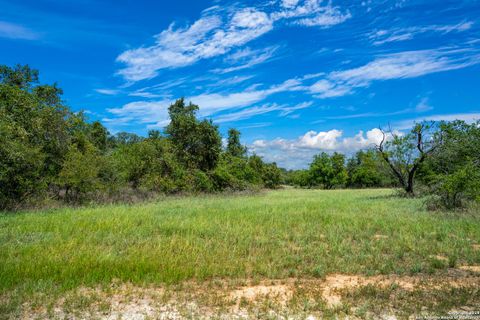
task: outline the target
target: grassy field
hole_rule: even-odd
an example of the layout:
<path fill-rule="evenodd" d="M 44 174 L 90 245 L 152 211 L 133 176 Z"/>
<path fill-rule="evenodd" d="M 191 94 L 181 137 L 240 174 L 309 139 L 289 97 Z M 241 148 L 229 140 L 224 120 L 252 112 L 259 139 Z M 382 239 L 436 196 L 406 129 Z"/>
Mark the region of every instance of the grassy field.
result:
<path fill-rule="evenodd" d="M 465 265 L 480 265 L 480 216 L 474 212 L 452 213 L 426 212 L 422 200 L 395 197 L 393 190 L 335 190 L 331 191 L 286 189 L 253 195 L 211 196 L 164 198 L 152 203 L 18 213 L 0 215 L 0 293 L 4 303 L 0 311 L 5 316 L 17 311 L 18 306 L 38 293 L 55 296 L 80 287 L 106 286 L 114 282 L 139 286 L 158 285 L 177 285 L 189 280 L 199 283 L 216 279 L 299 279 L 322 278 L 331 274 L 344 274 L 368 276 L 396 274 L 402 276 L 440 273 Z"/>

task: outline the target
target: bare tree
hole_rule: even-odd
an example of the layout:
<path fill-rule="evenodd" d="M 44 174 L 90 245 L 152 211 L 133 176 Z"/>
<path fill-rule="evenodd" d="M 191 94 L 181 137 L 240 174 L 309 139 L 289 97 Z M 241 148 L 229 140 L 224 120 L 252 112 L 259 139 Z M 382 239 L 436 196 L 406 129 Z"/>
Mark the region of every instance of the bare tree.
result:
<path fill-rule="evenodd" d="M 414 195 L 414 182 L 415 174 L 429 155 L 434 151 L 437 146 L 432 136 L 431 131 L 434 127 L 434 123 L 425 123 L 416 124 L 412 130 L 407 135 L 400 135 L 389 128 L 388 133 L 380 128 L 383 135 L 380 143 L 376 147 L 377 150 L 388 165 L 398 180 L 400 184 L 407 194 Z"/>

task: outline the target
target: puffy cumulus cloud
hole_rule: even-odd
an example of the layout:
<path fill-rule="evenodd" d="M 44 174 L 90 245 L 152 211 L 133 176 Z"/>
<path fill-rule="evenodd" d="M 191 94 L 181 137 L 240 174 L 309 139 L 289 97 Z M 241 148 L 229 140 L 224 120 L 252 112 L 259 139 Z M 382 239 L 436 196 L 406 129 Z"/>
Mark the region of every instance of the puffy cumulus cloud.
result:
<path fill-rule="evenodd" d="M 310 131 L 299 137 L 293 140 L 278 138 L 271 140 L 256 140 L 249 146 L 249 150 L 263 157 L 269 161 L 274 161 L 286 168 L 293 169 L 306 167 L 311 160 L 314 154 L 321 152 L 339 152 L 351 154 L 359 150 L 373 147 L 381 142 L 384 133 L 379 129 L 375 128 L 366 132 L 360 131 L 355 136 L 344 136 L 343 131 L 335 129 L 320 132 Z"/>
<path fill-rule="evenodd" d="M 242 9 L 213 7 L 204 11 L 199 19 L 189 26 L 176 28 L 175 24 L 171 24 L 168 28 L 154 37 L 155 41 L 153 45 L 128 50 L 117 56 L 117 61 L 126 65 L 117 72 L 127 80 L 133 82 L 158 76 L 158 70 L 188 66 L 200 60 L 222 55 L 235 48 L 240 47 L 272 30 L 275 22 L 282 20 L 288 20 L 300 25 L 328 27 L 342 22 L 349 18 L 351 14 L 343 14 L 339 8 L 333 7 L 329 4 L 324 5 L 318 0 L 311 0 L 297 1 L 289 0 L 282 2 L 277 11 L 268 13 L 254 7 L 240 8 Z M 267 61 L 272 52 L 267 52 L 258 57 L 256 62 L 252 65 Z M 234 68 L 225 72 L 239 70 Z"/>

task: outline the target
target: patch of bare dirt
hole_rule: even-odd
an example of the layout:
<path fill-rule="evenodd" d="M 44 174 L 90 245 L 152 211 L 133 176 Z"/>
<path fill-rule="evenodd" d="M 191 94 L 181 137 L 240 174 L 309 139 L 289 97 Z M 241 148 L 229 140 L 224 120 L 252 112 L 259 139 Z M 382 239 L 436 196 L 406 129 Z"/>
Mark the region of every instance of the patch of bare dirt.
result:
<path fill-rule="evenodd" d="M 380 234 L 376 234 L 372 237 L 376 240 L 380 240 L 389 238 L 388 237 L 388 236 Z"/>
<path fill-rule="evenodd" d="M 440 255 L 430 255 L 431 260 L 432 259 L 435 259 L 443 262 L 447 262 L 449 261 L 448 257 Z"/>
<path fill-rule="evenodd" d="M 468 271 L 476 273 L 480 273 L 480 266 L 476 265 L 468 266 L 470 265 L 466 265 L 464 266 L 460 266 L 459 269 L 466 271 Z"/>
<path fill-rule="evenodd" d="M 251 302 L 264 298 L 268 298 L 284 304 L 289 300 L 290 300 L 293 294 L 293 288 L 291 285 L 283 284 L 277 284 L 269 285 L 261 284 L 263 285 L 246 286 L 231 292 L 229 298 L 235 301 L 239 301 L 244 300 Z"/>
<path fill-rule="evenodd" d="M 57 318 L 66 319 L 88 319 L 92 318 L 109 320 L 120 319 L 183 319 L 187 318 L 202 319 L 216 318 L 220 319 L 299 318 L 322 319 L 321 310 L 315 314 L 303 313 L 303 307 L 295 309 L 295 304 L 302 305 L 299 301 L 321 302 L 328 309 L 334 309 L 341 306 L 346 292 L 371 285 L 380 288 L 395 286 L 407 292 L 458 287 L 480 287 L 480 277 L 471 273 L 480 271 L 480 266 L 464 266 L 452 270 L 451 274 L 404 276 L 391 275 L 369 276 L 338 274 L 331 274 L 322 279 L 298 279 L 268 280 L 254 282 L 250 280 L 239 281 L 213 280 L 208 282 L 198 283 L 191 281 L 174 286 L 140 287 L 129 284 L 116 284 L 106 288 L 80 288 L 58 300 L 52 310 L 25 305 L 23 319 L 39 318 L 44 319 Z M 89 297 L 95 297 L 86 305 L 80 305 L 77 301 L 84 301 Z"/>

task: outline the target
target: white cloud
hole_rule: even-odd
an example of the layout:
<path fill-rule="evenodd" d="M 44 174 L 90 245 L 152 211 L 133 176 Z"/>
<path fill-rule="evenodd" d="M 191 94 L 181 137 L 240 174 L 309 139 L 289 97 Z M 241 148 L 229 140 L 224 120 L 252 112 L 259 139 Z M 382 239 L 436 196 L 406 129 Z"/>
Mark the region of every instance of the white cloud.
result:
<path fill-rule="evenodd" d="M 290 79 L 278 85 L 274 85 L 266 89 L 260 90 L 259 89 L 247 90 L 241 92 L 237 92 L 224 94 L 217 93 L 205 94 L 189 97 L 187 100 L 191 101 L 200 106 L 200 115 L 206 117 L 218 112 L 252 105 L 263 100 L 269 96 L 279 92 L 300 90 L 298 80 Z"/>
<path fill-rule="evenodd" d="M 327 27 L 342 23 L 347 20 L 351 18 L 351 14 L 347 12 L 346 14 L 341 13 L 338 9 L 329 7 L 329 8 L 320 14 L 316 14 L 316 15 L 310 18 L 306 18 L 300 19 L 294 23 L 305 26 L 309 27 L 314 26 L 318 26 Z"/>
<path fill-rule="evenodd" d="M 271 14 L 272 19 L 276 21 L 279 20 L 286 19 L 294 24 L 310 27 L 315 26 L 328 27 L 341 23 L 352 17 L 348 11 L 344 13 L 337 7 L 333 7 L 330 2 L 324 5 L 322 0 L 305 0 L 301 1 L 289 0 L 283 0 L 281 3 L 281 9 Z"/>
<path fill-rule="evenodd" d="M 311 85 L 309 89 L 311 93 L 317 94 L 319 98 L 325 98 L 342 96 L 351 93 L 354 88 L 368 86 L 374 81 L 408 78 L 412 78 L 432 73 L 459 69 L 480 63 L 480 55 L 478 51 L 463 49 L 439 49 L 437 50 L 429 50 L 409 51 L 385 55 L 381 56 L 370 62 L 362 66 L 356 68 L 332 72 L 322 79 Z"/>
<path fill-rule="evenodd" d="M 255 116 L 272 112 L 279 111 L 280 116 L 284 116 L 288 115 L 297 110 L 304 109 L 309 107 L 314 103 L 310 102 L 304 102 L 293 106 L 284 105 L 280 105 L 275 103 L 271 104 L 266 104 L 259 106 L 248 107 L 241 110 L 226 114 L 213 117 L 216 123 L 232 122 L 250 118 Z"/>
<path fill-rule="evenodd" d="M 0 37 L 13 39 L 34 40 L 39 39 L 40 35 L 36 32 L 23 26 L 17 24 L 11 23 L 4 21 L 0 21 Z"/>
<path fill-rule="evenodd" d="M 249 150 L 263 157 L 268 161 L 275 161 L 281 166 L 289 169 L 306 167 L 311 160 L 314 154 L 322 152 L 339 152 L 351 154 L 359 150 L 373 147 L 381 141 L 383 135 L 380 129 L 375 128 L 366 132 L 360 131 L 355 136 L 344 136 L 343 131 L 335 129 L 320 132 L 310 131 L 301 136 L 296 139 L 290 140 L 281 138 L 277 138 L 272 140 L 256 140 L 249 146 Z"/>
<path fill-rule="evenodd" d="M 215 117 L 214 120 L 217 123 L 233 122 L 253 117 L 259 115 L 263 114 L 268 113 L 282 109 L 283 107 L 276 104 L 265 104 L 265 105 L 246 108 L 239 111 L 218 116 Z"/>
<path fill-rule="evenodd" d="M 120 91 L 115 89 L 95 89 L 96 92 L 101 94 L 108 95 L 116 95 L 120 93 Z"/>
<path fill-rule="evenodd" d="M 343 96 L 351 92 L 352 88 L 348 86 L 340 84 L 337 84 L 331 81 L 324 79 L 322 79 L 311 85 L 309 89 L 311 93 L 315 93 L 317 98 L 329 98 Z"/>
<path fill-rule="evenodd" d="M 377 81 L 417 77 L 437 72 L 459 69 L 480 63 L 480 55 L 477 49 L 438 49 L 434 50 L 408 51 L 380 56 L 365 65 L 356 68 L 334 71 L 327 74 L 320 73 L 287 80 L 282 83 L 262 89 L 260 84 L 253 85 L 242 91 L 223 93 L 205 93 L 193 96 L 187 97 L 187 101 L 192 101 L 200 106 L 199 116 L 204 117 L 219 116 L 220 122 L 233 121 L 276 110 L 280 110 L 280 116 L 286 116 L 297 110 L 310 106 L 311 102 L 294 106 L 277 105 L 273 104 L 258 106 L 258 104 L 272 95 L 281 92 L 294 91 L 311 93 L 315 97 L 323 99 L 351 94 L 356 88 L 369 86 L 372 82 Z M 131 94 L 146 97 L 163 99 L 155 101 L 138 101 L 127 104 L 122 107 L 109 109 L 115 118 L 105 120 L 112 121 L 119 118 L 119 123 L 125 123 L 136 121 L 150 125 L 154 124 L 160 126 L 168 122 L 167 108 L 172 101 L 168 95 L 151 94 L 150 90 L 163 89 L 169 83 L 142 89 Z M 331 117 L 337 119 L 343 119 L 363 117 L 376 117 L 396 115 L 408 112 L 424 112 L 432 109 L 427 99 L 422 99 L 415 107 L 389 113 L 362 113 L 354 115 Z M 234 83 L 243 82 L 251 77 L 248 76 L 224 80 Z M 236 52 L 238 58 L 244 56 L 245 52 Z M 241 24 L 250 25 L 250 21 L 246 21 Z M 102 93 L 114 93 L 106 91 Z M 309 84 L 310 80 L 315 83 Z"/>
<path fill-rule="evenodd" d="M 110 108 L 106 110 L 114 116 L 113 118 L 105 118 L 102 120 L 108 123 L 125 124 L 133 122 L 145 124 L 156 122 L 164 122 L 168 117 L 168 107 L 172 101 L 166 100 L 161 100 L 159 101 L 139 101 L 126 104 L 120 108 Z"/>
<path fill-rule="evenodd" d="M 415 106 L 415 111 L 418 112 L 424 112 L 432 110 L 434 108 L 430 105 L 429 100 L 429 99 L 425 97 L 426 98 L 422 98 L 419 103 Z"/>
<path fill-rule="evenodd" d="M 227 73 L 244 69 L 250 68 L 254 66 L 265 62 L 271 59 L 278 48 L 278 46 L 274 46 L 272 47 L 268 47 L 264 49 L 254 50 L 247 48 L 239 50 L 225 58 L 225 62 L 238 64 L 235 66 L 224 68 L 218 68 L 211 71 L 218 73 Z"/>
<path fill-rule="evenodd" d="M 348 83 L 357 86 L 366 85 L 372 81 L 407 78 L 411 78 L 437 72 L 459 69 L 475 64 L 479 62 L 480 55 L 476 53 L 472 56 L 468 55 L 469 51 L 453 50 L 448 51 L 436 50 L 420 50 L 418 51 L 409 51 L 391 54 L 378 58 L 364 66 L 344 71 L 334 72 L 329 75 L 331 79 Z M 461 53 L 468 53 L 462 57 Z"/>
<path fill-rule="evenodd" d="M 282 0 L 282 3 L 281 3 L 284 8 L 293 8 L 298 4 L 299 0 Z"/>
<path fill-rule="evenodd" d="M 277 110 L 283 110 L 287 114 L 299 109 L 308 107 L 310 104 L 301 103 L 295 106 L 280 106 L 275 104 L 269 105 L 249 107 L 251 110 L 238 110 L 245 107 L 254 105 L 269 96 L 284 91 L 293 91 L 300 90 L 299 81 L 294 79 L 290 79 L 280 84 L 264 89 L 254 89 L 224 94 L 218 93 L 209 93 L 188 97 L 187 96 L 186 101 L 190 101 L 200 106 L 199 117 L 210 117 L 220 112 L 235 110 L 232 114 L 225 114 L 218 118 L 223 122 L 244 119 L 251 116 Z M 106 110 L 114 116 L 111 118 L 105 118 L 104 121 L 112 123 L 118 120 L 119 123 L 139 122 L 150 127 L 154 124 L 154 126 L 161 127 L 168 123 L 168 107 L 173 101 L 166 99 L 156 101 L 142 101 L 132 102 L 118 108 L 111 108 Z"/>
<path fill-rule="evenodd" d="M 244 82 L 253 78 L 255 76 L 253 75 L 247 75 L 243 76 L 234 76 L 229 78 L 221 79 L 217 80 L 212 86 L 222 86 L 235 85 Z"/>
<path fill-rule="evenodd" d="M 414 124 L 419 122 L 426 121 L 448 121 L 461 120 L 470 123 L 480 120 L 480 113 L 460 113 L 456 114 L 440 114 L 414 118 L 415 119 L 404 120 L 393 124 L 393 127 L 398 130 L 403 130 L 412 128 Z"/>
<path fill-rule="evenodd" d="M 200 19 L 189 26 L 182 28 L 175 28 L 174 24 L 170 25 L 168 29 L 155 36 L 155 45 L 128 50 L 117 57 L 117 61 L 126 64 L 125 68 L 121 69 L 118 73 L 131 82 L 152 78 L 158 75 L 158 70 L 188 66 L 200 60 L 222 55 L 235 48 L 240 47 L 272 30 L 276 21 L 287 20 L 297 24 L 308 26 L 319 26 L 328 27 L 342 22 L 351 17 L 349 13 L 343 14 L 339 9 L 328 4 L 322 6 L 322 1 L 318 0 L 290 1 L 285 2 L 279 10 L 269 14 L 254 7 L 243 8 L 234 10 L 227 8 L 223 10 L 217 6 L 204 11 Z M 250 66 L 263 62 L 269 58 L 268 56 L 258 57 L 258 61 Z M 238 68 L 225 71 L 240 70 Z"/>
<path fill-rule="evenodd" d="M 229 21 L 225 23 L 220 15 L 217 15 L 217 11 L 208 11 L 207 15 L 202 17 L 190 26 L 185 28 L 175 29 L 173 24 L 166 30 L 156 36 L 156 43 L 152 46 L 129 50 L 124 52 L 116 60 L 124 63 L 128 66 L 118 72 L 128 81 L 136 81 L 155 77 L 161 69 L 187 66 L 197 61 L 226 53 L 231 49 L 242 45 L 264 34 L 272 29 L 272 23 L 267 14 L 252 8 L 244 8 L 228 17 Z"/>
<path fill-rule="evenodd" d="M 259 83 L 241 91 L 226 93 L 206 93 L 188 97 L 186 101 L 192 101 L 200 106 L 199 116 L 208 118 L 221 112 L 234 112 L 230 115 L 222 114 L 221 121 L 232 121 L 271 111 L 270 109 L 281 110 L 280 116 L 287 115 L 298 109 L 310 106 L 300 104 L 293 107 L 289 106 L 273 107 L 273 103 L 268 106 L 259 107 L 257 104 L 274 94 L 289 91 L 308 92 L 319 98 L 328 98 L 341 96 L 352 93 L 355 88 L 368 86 L 375 81 L 416 77 L 437 72 L 459 69 L 480 63 L 480 55 L 478 51 L 465 49 L 440 49 L 436 50 L 427 50 L 403 52 L 381 56 L 362 66 L 350 69 L 330 72 L 329 74 L 316 74 L 288 80 L 261 90 Z M 119 108 L 108 109 L 122 123 L 137 121 L 150 125 L 154 122 L 159 126 L 168 121 L 167 109 L 172 100 L 164 99 L 157 101 L 133 102 Z M 358 117 L 395 115 L 407 112 L 422 112 L 432 110 L 425 98 L 416 107 L 385 114 L 364 113 L 357 115 L 340 116 L 336 118 L 349 118 Z M 136 93 L 148 97 L 157 97 L 157 95 L 149 95 L 149 91 L 142 90 Z M 313 79 L 324 76 L 312 84 L 305 84 Z M 243 81 L 249 78 L 238 78 L 231 81 Z M 254 108 L 250 111 L 242 108 Z M 251 24 L 247 20 L 246 25 Z"/>
<path fill-rule="evenodd" d="M 369 39 L 372 40 L 374 45 L 381 45 L 385 43 L 395 42 L 408 40 L 413 39 L 416 35 L 430 32 L 437 33 L 445 34 L 453 32 L 462 32 L 468 30 L 473 26 L 473 22 L 469 21 L 465 21 L 454 25 L 434 25 L 419 27 L 398 28 L 389 30 L 381 30 L 374 32 L 369 35 Z"/>

